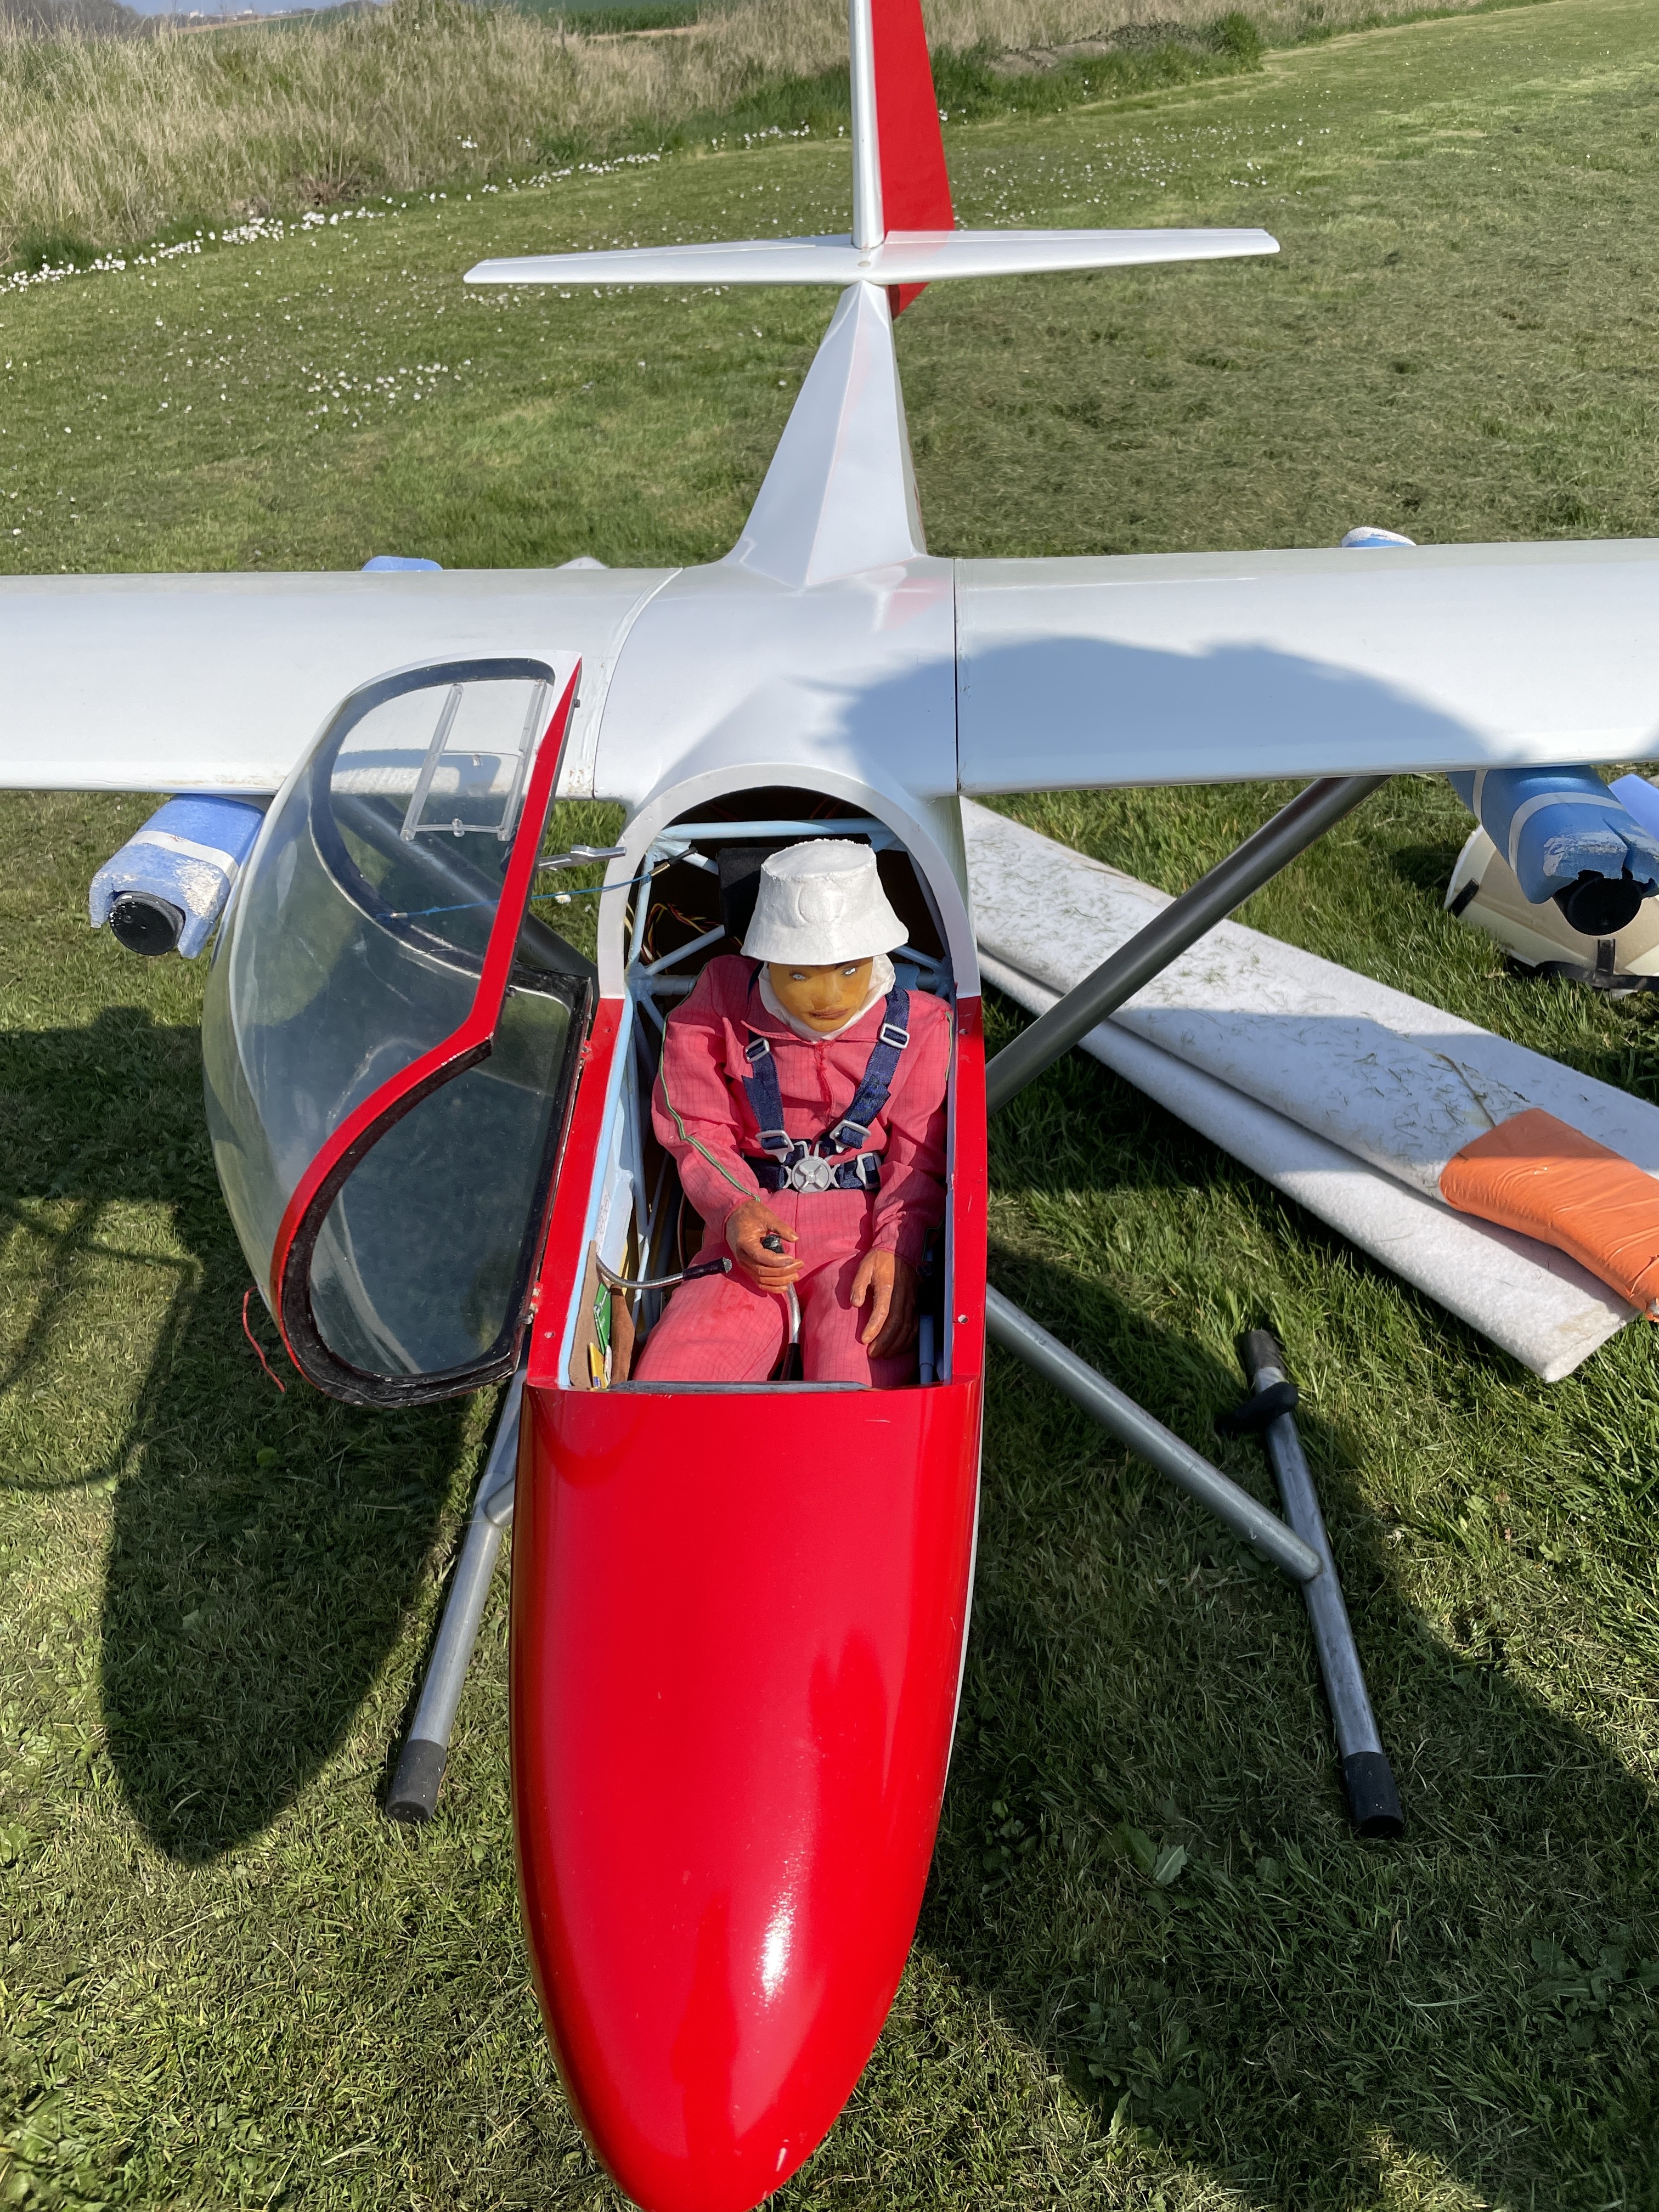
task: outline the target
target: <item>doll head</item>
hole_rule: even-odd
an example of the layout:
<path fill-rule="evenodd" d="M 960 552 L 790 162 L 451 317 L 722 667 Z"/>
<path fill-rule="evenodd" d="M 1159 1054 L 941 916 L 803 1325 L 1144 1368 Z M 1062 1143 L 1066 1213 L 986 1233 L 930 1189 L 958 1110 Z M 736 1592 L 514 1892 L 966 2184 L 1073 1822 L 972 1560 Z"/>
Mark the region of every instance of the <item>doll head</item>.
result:
<path fill-rule="evenodd" d="M 869 997 L 872 960 L 902 944 L 906 934 L 883 890 L 872 849 L 843 839 L 805 842 L 769 856 L 762 867 L 754 915 L 744 940 L 744 953 L 766 963 L 772 990 L 780 1005 L 810 1028 L 829 1034 L 847 1024 Z"/>

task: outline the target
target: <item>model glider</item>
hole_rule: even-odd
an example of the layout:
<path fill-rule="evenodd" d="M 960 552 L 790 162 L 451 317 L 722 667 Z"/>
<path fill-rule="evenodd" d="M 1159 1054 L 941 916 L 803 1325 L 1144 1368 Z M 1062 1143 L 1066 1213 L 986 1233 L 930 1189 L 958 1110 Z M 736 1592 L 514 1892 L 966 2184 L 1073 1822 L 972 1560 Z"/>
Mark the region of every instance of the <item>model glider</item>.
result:
<path fill-rule="evenodd" d="M 139 950 L 216 940 L 204 1023 L 208 1114 L 228 1208 L 295 1361 L 317 1385 L 358 1405 L 407 1405 L 522 1376 L 510 1639 L 514 1792 L 523 1908 L 542 2005 L 564 2081 L 595 2150 L 628 2194 L 654 2212 L 739 2212 L 775 2190 L 825 2136 L 880 2033 L 914 1932 L 944 1790 L 969 1613 L 986 1334 L 987 1082 L 961 795 L 1051 787 L 1307 776 L 1323 781 L 998 1062 L 988 1100 L 998 1104 L 1390 773 L 1516 770 L 1659 755 L 1659 544 L 1495 545 L 950 562 L 926 551 L 895 358 L 894 316 L 927 283 L 1275 252 L 1261 230 L 957 231 L 918 0 L 852 0 L 854 215 L 849 234 L 483 263 L 473 283 L 823 284 L 841 294 L 738 544 L 705 568 L 447 573 L 402 562 L 357 574 L 40 577 L 0 583 L 0 780 L 11 786 L 178 794 L 101 875 L 94 906 Z M 666 1012 L 727 933 L 755 856 L 823 835 L 868 842 L 908 936 L 895 969 L 951 1006 L 947 1203 L 914 1384 L 903 1389 L 630 1383 L 621 1338 L 655 1317 L 653 1281 L 683 1266 L 686 1212 L 646 1109 Z M 1119 1398 L 989 1294 L 994 1326 L 1305 1581 L 1322 1571 L 1315 1550 Z M 580 794 L 626 808 L 599 904 L 596 969 L 556 933 L 561 854 L 545 849 L 551 802 Z M 1544 896 L 1587 876 L 1651 890 L 1659 862 L 1598 816 L 1590 858 L 1557 835 Z M 1595 795 L 1575 767 L 1536 794 L 1589 827 Z M 479 1504 L 486 1577 L 512 1468 L 496 1466 Z M 1545 816 L 1508 784 L 1502 835 Z"/>

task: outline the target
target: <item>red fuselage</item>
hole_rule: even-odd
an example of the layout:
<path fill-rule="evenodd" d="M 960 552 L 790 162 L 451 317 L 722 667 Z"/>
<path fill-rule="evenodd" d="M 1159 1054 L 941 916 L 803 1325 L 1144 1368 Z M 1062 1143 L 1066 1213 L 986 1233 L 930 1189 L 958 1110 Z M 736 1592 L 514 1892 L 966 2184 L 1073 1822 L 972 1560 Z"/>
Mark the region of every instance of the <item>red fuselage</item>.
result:
<path fill-rule="evenodd" d="M 582 1258 L 587 1191 L 620 1026 L 620 1002 L 602 1000 L 576 1102 L 550 1233 L 526 1403 L 512 1562 L 512 1758 L 521 1896 L 538 1994 L 562 2077 L 594 2149 L 627 2193 L 651 2212 L 742 2212 L 775 2189 L 822 2142 L 870 2056 L 902 1974 L 921 1904 L 946 1778 L 969 1605 L 982 1394 L 986 1163 L 981 1002 L 957 1005 L 947 1380 L 902 1390 L 568 1389 L 557 1370 L 558 1345 Z"/>

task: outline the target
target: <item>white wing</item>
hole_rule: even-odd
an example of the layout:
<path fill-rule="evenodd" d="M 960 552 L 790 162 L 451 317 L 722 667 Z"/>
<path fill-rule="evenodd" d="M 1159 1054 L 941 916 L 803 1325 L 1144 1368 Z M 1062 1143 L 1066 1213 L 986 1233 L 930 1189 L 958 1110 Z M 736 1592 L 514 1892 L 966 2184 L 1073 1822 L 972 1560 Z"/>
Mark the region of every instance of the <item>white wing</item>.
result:
<path fill-rule="evenodd" d="M 0 787 L 269 793 L 276 789 L 339 701 L 361 684 L 397 668 L 479 655 L 582 656 L 586 670 L 574 748 L 600 710 L 609 667 L 638 609 L 672 572 L 586 568 L 560 570 L 12 578 L 0 581 Z"/>
<path fill-rule="evenodd" d="M 959 769 L 964 793 L 1659 757 L 1659 540 L 962 562 L 957 564 Z"/>

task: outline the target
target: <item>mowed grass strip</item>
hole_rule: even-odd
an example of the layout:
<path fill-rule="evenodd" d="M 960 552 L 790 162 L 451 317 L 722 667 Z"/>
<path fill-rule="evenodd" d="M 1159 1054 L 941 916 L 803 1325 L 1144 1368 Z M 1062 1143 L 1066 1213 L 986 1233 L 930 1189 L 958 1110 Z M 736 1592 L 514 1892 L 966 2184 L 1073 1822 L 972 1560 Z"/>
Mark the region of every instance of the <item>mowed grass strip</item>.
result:
<path fill-rule="evenodd" d="M 784 2195 L 791 2205 L 1410 2208 L 1654 2205 L 1655 1351 L 1633 1328 L 1564 1385 L 1540 1386 L 1089 1062 L 1074 1060 L 1018 1102 L 995 1132 L 994 1279 L 1265 1495 L 1255 1448 L 1213 1444 L 1211 1419 L 1239 1390 L 1233 1332 L 1271 1317 L 1310 1397 L 1304 1425 L 1413 1828 L 1396 1848 L 1349 1838 L 1299 1601 L 1018 1370 L 994 1364 L 975 1630 L 943 1838 L 914 1964 L 877 2057 L 830 2142 Z M 1 808 L 6 1141 L 0 1838 L 9 2190 L 22 2203 L 569 2206 L 615 2201 L 580 2144 L 538 2036 L 513 1905 L 498 1592 L 435 1828 L 413 1838 L 381 1823 L 374 1796 L 434 1618 L 489 1407 L 374 1420 L 266 1382 L 240 1333 L 245 1273 L 215 1191 L 199 1112 L 196 969 L 129 960 L 83 927 L 85 882 L 146 804 L 55 797 Z M 1652 333 L 1639 241 L 1653 232 L 1659 30 L 1626 0 L 1563 1 L 1271 58 L 1267 74 L 1134 106 L 952 132 L 964 221 L 1265 222 L 1285 244 L 1278 263 L 929 292 L 902 325 L 901 350 L 932 543 L 963 553 L 1330 542 L 1362 520 L 1440 539 L 1654 529 Z M 841 157 L 807 143 L 590 179 L 31 293 L 1 306 L 3 551 L 12 568 L 348 565 L 386 550 L 462 563 L 705 559 L 732 540 L 830 305 L 811 295 L 469 295 L 458 275 L 483 252 L 839 226 L 847 193 Z M 1249 920 L 1657 1097 L 1651 1011 L 1515 982 L 1438 905 L 1465 820 L 1440 784 L 1400 781 L 1249 909 Z M 1241 790 L 1037 798 L 1018 810 L 1054 834 L 1172 888 L 1191 879 L 1284 794 Z"/>

